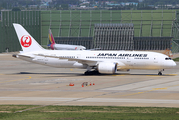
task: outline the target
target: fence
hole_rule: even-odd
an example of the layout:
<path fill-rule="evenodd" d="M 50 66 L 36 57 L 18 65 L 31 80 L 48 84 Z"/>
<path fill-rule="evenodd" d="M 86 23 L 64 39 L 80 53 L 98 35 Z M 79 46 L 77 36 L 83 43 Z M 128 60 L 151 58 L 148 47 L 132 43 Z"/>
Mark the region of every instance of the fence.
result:
<path fill-rule="evenodd" d="M 174 20 L 173 24 L 173 28 L 172 31 L 173 29 L 172 34 L 173 38 L 172 43 L 172 53 L 179 53 L 179 11 L 176 11 L 176 18 Z"/>
<path fill-rule="evenodd" d="M 175 18 L 176 14 L 176 10 L 120 10 L 88 10 L 90 11 L 84 10 L 63 10 L 59 11 L 42 11 L 41 13 L 42 35 L 41 41 L 42 39 L 42 45 L 47 45 L 49 41 L 48 38 L 48 29 L 51 28 L 53 33 L 55 37 L 61 37 L 61 41 L 63 36 L 64 37 L 77 37 L 94 37 L 94 42 L 93 42 L 90 42 L 96 44 L 94 45 L 90 45 L 95 47 L 100 47 L 104 49 L 122 49 L 126 50 L 127 48 L 127 44 L 126 43 L 125 47 L 121 46 L 114 46 L 113 48 L 106 45 L 110 45 L 107 43 L 103 45 L 98 45 L 100 44 L 95 43 L 96 39 L 95 31 L 95 24 L 133 24 L 134 34 L 133 32 L 134 37 L 150 37 L 150 41 L 151 39 L 153 41 L 157 39 L 154 37 L 162 37 L 160 38 L 168 37 L 172 37 L 173 35 L 173 22 Z M 129 48 L 135 48 L 130 46 L 129 46 Z M 160 47 L 157 47 L 153 49 L 157 49 Z M 122 42 L 127 42 L 123 39 L 124 41 Z M 65 39 L 68 41 L 66 38 Z M 112 39 L 111 42 L 113 41 Z"/>
<path fill-rule="evenodd" d="M 111 11 L 105 10 L 104 11 L 94 10 L 86 11 L 88 10 L 71 10 L 63 11 L 65 10 L 62 10 L 58 11 L 42 11 L 41 14 L 42 21 L 41 19 L 42 29 L 42 43 L 43 45 L 47 45 L 48 43 L 48 29 L 51 28 L 53 35 L 57 37 L 93 37 L 94 33 L 93 31 L 94 29 L 94 24 L 99 23 L 120 23 L 121 19 L 121 11 L 115 10 Z"/>
<path fill-rule="evenodd" d="M 134 37 L 134 50 L 162 50 L 171 49 L 171 43 L 172 37 Z"/>
<path fill-rule="evenodd" d="M 17 38 L 17 36 L 14 29 L 13 24 L 14 23 L 18 23 L 25 27 L 25 28 L 39 43 L 41 42 L 40 35 L 41 37 L 40 20 L 40 11 L 6 11 L 2 11 L 1 13 L 0 32 L 1 30 L 0 49 L 1 47 L 0 52 L 5 52 L 7 48 L 9 52 L 13 51 L 17 51 L 21 50 L 21 48 Z"/>
<path fill-rule="evenodd" d="M 155 41 L 155 37 L 173 37 L 172 48 L 172 52 L 179 52 L 178 46 L 179 44 L 179 28 L 178 30 L 179 22 L 179 12 L 174 10 L 141 10 L 143 11 L 137 10 L 94 10 L 87 11 L 85 10 L 62 10 L 60 11 L 20 11 L 16 12 L 10 11 L 1 11 L 0 33 L 1 37 L 0 42 L 0 52 L 5 52 L 7 48 L 11 51 L 17 51 L 21 49 L 14 30 L 12 23 L 17 23 L 22 24 L 33 37 L 42 45 L 47 45 L 49 41 L 48 38 L 48 29 L 51 28 L 54 36 L 59 37 L 59 41 L 64 42 L 62 39 L 66 40 L 65 42 L 69 44 L 80 44 L 86 46 L 86 45 L 96 47 L 103 47 L 103 45 L 97 45 L 94 40 L 91 40 L 91 38 L 95 37 L 94 33 L 94 28 L 95 24 L 121 24 L 128 23 L 126 24 L 132 23 L 134 28 L 134 37 L 145 37 L 150 37 L 150 40 Z M 136 47 L 142 49 L 149 47 L 146 44 L 145 47 Z M 141 41 L 138 41 L 138 43 L 144 43 L 144 41 L 140 38 Z M 116 46 L 112 49 L 118 49 Z M 90 45 L 88 44 L 95 44 L 96 45 Z M 77 42 L 80 40 L 82 42 Z M 157 47 L 153 49 L 160 48 Z M 136 48 L 134 45 L 134 49 Z M 107 47 L 111 49 L 113 48 Z M 123 49 L 122 47 L 119 49 Z"/>
<path fill-rule="evenodd" d="M 101 48 L 103 50 L 133 50 L 134 48 L 133 44 L 134 30 L 133 24 L 95 24 L 94 31 L 94 48 Z"/>

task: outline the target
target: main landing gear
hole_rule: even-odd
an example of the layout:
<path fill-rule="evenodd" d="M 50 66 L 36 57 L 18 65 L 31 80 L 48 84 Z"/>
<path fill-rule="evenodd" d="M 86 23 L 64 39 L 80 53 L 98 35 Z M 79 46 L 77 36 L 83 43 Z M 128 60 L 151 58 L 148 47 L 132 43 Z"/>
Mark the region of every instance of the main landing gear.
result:
<path fill-rule="evenodd" d="M 162 75 L 162 71 L 164 71 L 164 69 L 160 70 L 159 69 L 158 75 Z"/>
<path fill-rule="evenodd" d="M 83 74 L 88 75 L 99 75 L 100 73 L 96 70 L 92 71 L 87 71 Z"/>
<path fill-rule="evenodd" d="M 88 66 L 87 69 L 87 71 L 83 74 L 88 75 L 99 75 L 100 73 L 99 74 L 98 69 L 97 71 L 95 67 L 92 67 Z M 93 70 L 92 71 L 92 69 L 93 69 Z"/>

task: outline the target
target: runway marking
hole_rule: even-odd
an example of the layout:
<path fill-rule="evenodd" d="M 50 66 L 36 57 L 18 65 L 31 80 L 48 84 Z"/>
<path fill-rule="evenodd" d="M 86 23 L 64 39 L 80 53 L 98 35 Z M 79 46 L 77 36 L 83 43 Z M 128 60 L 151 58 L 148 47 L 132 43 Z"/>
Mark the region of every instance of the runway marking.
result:
<path fill-rule="evenodd" d="M 161 75 L 144 75 L 144 76 L 148 76 L 159 77 L 172 76 L 177 76 L 179 74 L 165 74 Z M 132 75 L 136 75 L 134 74 L 121 74 L 119 75 L 111 75 L 114 76 L 121 76 Z M 142 74 L 140 75 L 143 76 Z M 111 76 L 110 74 L 109 76 Z"/>
<path fill-rule="evenodd" d="M 169 88 L 179 86 L 179 84 L 175 85 L 174 85 L 163 88 L 153 88 L 153 90 L 165 90 Z"/>
<path fill-rule="evenodd" d="M 159 99 L 133 99 L 117 98 L 85 98 L 81 99 L 77 98 L 68 98 L 52 97 L 0 97 L 0 101 L 29 101 L 33 102 L 40 101 L 47 102 L 45 101 L 50 102 L 106 102 L 111 103 L 115 102 L 120 103 L 122 102 L 127 103 L 163 103 L 174 104 L 178 104 L 179 102 L 178 100 Z M 44 106 L 39 106 L 20 111 L 18 112 L 21 112 L 34 109 L 41 107 L 49 106 L 47 105 L 42 105 Z M 52 103 L 52 104 L 56 105 L 54 104 L 60 104 L 58 103 Z"/>
<path fill-rule="evenodd" d="M 179 74 L 164 74 L 167 76 L 177 76 Z"/>
<path fill-rule="evenodd" d="M 111 75 L 114 76 L 126 76 L 124 75 Z"/>
<path fill-rule="evenodd" d="M 164 74 L 162 75 L 145 75 L 148 76 L 159 77 L 172 76 L 177 76 L 177 74 Z"/>
<path fill-rule="evenodd" d="M 179 86 L 179 84 L 175 85 L 174 85 L 166 87 L 167 88 L 169 88 Z"/>
<path fill-rule="evenodd" d="M 147 76 L 158 77 L 164 77 L 166 76 L 156 75 L 145 75 Z"/>
<path fill-rule="evenodd" d="M 151 90 L 146 91 L 142 92 L 134 93 L 132 94 L 122 95 L 123 97 L 126 96 L 130 96 L 134 95 L 141 94 L 153 91 L 161 90 L 165 90 L 171 87 L 174 87 L 179 86 L 179 84 L 175 85 L 162 88 L 154 88 Z"/>
<path fill-rule="evenodd" d="M 153 90 L 160 90 L 169 89 L 166 87 L 164 88 L 153 88 Z"/>
<path fill-rule="evenodd" d="M 21 80 L 31 79 L 33 77 L 29 76 L 27 77 L 29 78 L 20 79 L 7 81 L 1 82 L 0 83 L 5 83 L 17 81 L 23 81 Z"/>
<path fill-rule="evenodd" d="M 138 92 L 140 94 L 145 92 Z"/>
<path fill-rule="evenodd" d="M 150 91 L 145 91 L 143 92 L 139 92 L 130 94 L 122 95 L 122 97 L 135 95 L 142 94 Z"/>

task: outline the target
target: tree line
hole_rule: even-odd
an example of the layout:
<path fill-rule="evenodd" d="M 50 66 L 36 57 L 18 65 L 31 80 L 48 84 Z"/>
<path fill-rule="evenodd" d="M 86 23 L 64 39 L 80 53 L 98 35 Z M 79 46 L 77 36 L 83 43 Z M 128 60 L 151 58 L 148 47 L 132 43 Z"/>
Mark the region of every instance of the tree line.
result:
<path fill-rule="evenodd" d="M 106 1 L 110 1 L 108 2 L 113 1 L 116 3 L 127 2 L 133 2 L 138 3 L 138 6 L 131 5 L 123 7 L 115 7 L 112 9 L 132 9 L 130 8 L 137 9 L 152 9 L 147 5 L 152 5 L 156 6 L 157 5 L 161 5 L 166 6 L 164 5 L 170 4 L 174 5 L 179 4 L 179 0 L 143 0 L 143 2 L 139 2 L 139 0 L 108 0 Z M 0 0 L 0 10 L 5 9 L 11 9 L 15 7 L 17 7 L 21 8 L 22 6 L 28 8 L 28 5 L 35 5 L 40 6 L 41 4 L 41 0 Z M 49 4 L 49 8 L 64 9 L 68 9 L 68 6 L 69 4 L 74 5 L 79 5 L 81 2 L 78 0 L 52 0 L 51 4 L 50 2 Z M 107 0 L 87 0 L 91 3 L 89 4 L 95 4 L 96 1 L 100 2 L 98 3 L 103 3 Z M 107 5 L 102 5 L 105 6 Z"/>

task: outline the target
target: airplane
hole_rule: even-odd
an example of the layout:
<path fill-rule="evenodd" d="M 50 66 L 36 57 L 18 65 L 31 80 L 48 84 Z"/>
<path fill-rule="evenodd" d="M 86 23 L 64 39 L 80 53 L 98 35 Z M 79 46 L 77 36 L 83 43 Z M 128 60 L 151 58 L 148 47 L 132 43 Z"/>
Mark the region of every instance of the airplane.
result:
<path fill-rule="evenodd" d="M 158 75 L 162 75 L 162 71 L 164 71 L 164 69 L 172 68 L 177 65 L 176 64 L 171 58 L 166 55 L 160 53 L 143 51 L 111 51 L 103 50 L 105 51 L 99 50 L 101 51 L 85 50 L 49 50 L 42 48 L 30 34 L 19 24 L 13 23 L 18 39 L 23 51 L 22 52 L 21 50 L 19 54 L 12 56 L 26 61 L 28 61 L 34 63 L 50 66 L 54 67 L 65 68 L 76 68 L 87 69 L 87 71 L 83 74 L 87 75 L 96 74 L 114 74 L 118 71 L 123 70 L 137 69 L 158 70 Z"/>
<path fill-rule="evenodd" d="M 80 45 L 76 45 L 62 44 L 56 44 L 52 33 L 50 28 L 49 31 L 49 40 L 51 44 L 47 45 L 53 50 L 55 49 L 56 50 L 84 50 L 87 48 L 85 47 Z"/>

